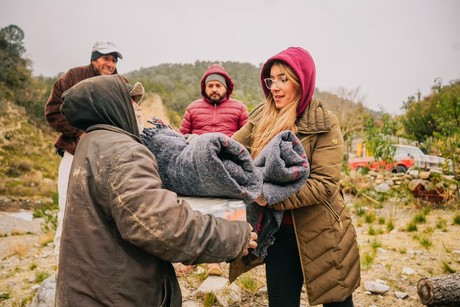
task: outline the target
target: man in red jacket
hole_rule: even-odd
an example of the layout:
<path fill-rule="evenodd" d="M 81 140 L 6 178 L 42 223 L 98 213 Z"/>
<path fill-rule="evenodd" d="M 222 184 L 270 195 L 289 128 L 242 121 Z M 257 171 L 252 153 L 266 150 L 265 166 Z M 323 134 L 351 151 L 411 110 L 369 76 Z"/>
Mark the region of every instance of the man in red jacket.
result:
<path fill-rule="evenodd" d="M 191 103 L 187 108 L 179 130 L 183 134 L 201 134 L 211 132 L 219 132 L 231 136 L 247 122 L 248 116 L 248 112 L 247 108 L 242 102 L 230 98 L 234 88 L 234 84 L 230 76 L 220 64 L 213 64 L 207 69 L 202 78 L 200 83 L 201 87 L 202 98 Z"/>
<path fill-rule="evenodd" d="M 234 88 L 234 84 L 230 76 L 220 64 L 213 64 L 207 69 L 203 75 L 200 83 L 201 87 L 202 98 L 191 103 L 187 108 L 179 129 L 182 134 L 199 135 L 206 133 L 219 132 L 231 136 L 243 126 L 248 121 L 248 112 L 247 108 L 242 102 L 230 98 Z M 217 264 L 208 264 L 207 269 L 208 275 L 223 275 L 222 268 Z M 188 272 L 193 268 L 189 266 L 183 267 L 179 265 L 178 272 L 179 274 Z"/>
<path fill-rule="evenodd" d="M 85 79 L 101 75 L 110 75 L 118 73 L 116 67 L 119 58 L 123 58 L 117 47 L 111 41 L 97 41 L 94 45 L 91 52 L 90 64 L 73 68 L 68 71 L 60 77 L 54 84 L 49 97 L 45 105 L 45 116 L 50 125 L 60 134 L 55 143 L 56 152 L 62 157 L 58 172 L 58 200 L 59 204 L 58 225 L 54 241 L 56 258 L 59 254 L 61 231 L 66 199 L 67 188 L 71 165 L 78 141 L 84 135 L 84 131 L 71 126 L 61 112 L 60 108 L 63 103 L 62 94 L 76 84 Z"/>

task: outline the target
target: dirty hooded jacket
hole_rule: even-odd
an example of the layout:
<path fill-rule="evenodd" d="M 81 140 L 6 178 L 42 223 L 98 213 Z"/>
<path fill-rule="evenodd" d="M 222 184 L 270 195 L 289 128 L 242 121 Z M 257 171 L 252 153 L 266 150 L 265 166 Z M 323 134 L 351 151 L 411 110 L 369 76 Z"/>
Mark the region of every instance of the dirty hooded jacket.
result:
<path fill-rule="evenodd" d="M 220 64 L 212 64 L 203 75 L 200 83 L 202 98 L 191 103 L 187 108 L 180 126 L 179 131 L 183 134 L 201 134 L 211 132 L 220 132 L 232 137 L 234 132 L 238 130 L 247 122 L 248 116 L 248 112 L 247 108 L 242 102 L 230 98 L 233 91 L 234 85 L 233 80 Z M 225 78 L 227 85 L 227 93 L 225 98 L 218 103 L 213 102 L 206 96 L 206 78 L 212 74 L 220 74 Z"/>
<path fill-rule="evenodd" d="M 171 262 L 182 262 L 186 264 L 229 261 L 239 257 L 249 241 L 250 225 L 242 221 L 229 221 L 194 211 L 185 201 L 178 199 L 175 193 L 162 189 L 156 158 L 140 141 L 135 115 L 126 84 L 121 76 L 97 76 L 83 81 L 64 93 L 63 113 L 72 125 L 87 132 L 78 144 L 71 171 L 60 254 L 56 296 L 56 306 L 178 306 L 182 304 L 180 288 Z"/>
<path fill-rule="evenodd" d="M 308 51 L 297 47 L 291 47 L 270 58 L 263 66 L 261 74 L 262 87 L 266 97 L 271 93 L 264 85 L 264 79 L 270 77 L 270 69 L 275 61 L 283 61 L 291 67 L 298 78 L 301 86 L 301 99 L 297 108 L 297 135 L 305 150 L 310 166 L 310 175 L 302 187 L 288 198 L 273 207 L 284 212 L 292 216 L 309 301 L 311 305 L 345 301 L 360 284 L 360 263 L 355 230 L 350 217 L 345 209 L 343 196 L 340 189 L 341 166 L 344 152 L 344 144 L 337 117 L 328 111 L 320 101 L 312 99 L 315 86 L 315 64 Z M 248 123 L 232 137 L 248 148 L 252 145 L 252 132 L 260 120 L 264 104 L 260 104 L 251 112 Z"/>

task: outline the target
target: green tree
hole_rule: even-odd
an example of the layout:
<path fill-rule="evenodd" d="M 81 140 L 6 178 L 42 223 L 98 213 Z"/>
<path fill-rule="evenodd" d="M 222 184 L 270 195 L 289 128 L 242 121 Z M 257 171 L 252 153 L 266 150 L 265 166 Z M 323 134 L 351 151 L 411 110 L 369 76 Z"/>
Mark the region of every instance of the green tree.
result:
<path fill-rule="evenodd" d="M 25 85 L 31 80 L 31 74 L 27 67 L 29 63 L 28 60 L 21 58 L 25 51 L 23 43 L 24 35 L 23 31 L 16 25 L 10 25 L 0 29 L 0 98 L 15 98 L 15 92 L 17 93 L 19 89 L 25 88 Z"/>
<path fill-rule="evenodd" d="M 396 123 L 388 113 L 384 113 L 380 119 L 376 119 L 370 115 L 365 115 L 365 122 L 364 129 L 365 141 L 367 149 L 371 152 L 376 159 L 380 159 L 386 162 L 391 162 L 393 158 L 394 153 L 396 149 L 391 140 L 391 136 L 395 135 L 396 127 L 397 127 Z"/>
<path fill-rule="evenodd" d="M 437 124 L 438 130 L 433 133 L 433 136 L 438 140 L 437 145 L 441 152 L 442 156 L 451 160 L 453 164 L 456 177 L 458 177 L 460 159 L 460 80 L 453 81 L 447 86 L 443 86 L 441 80 L 438 80 L 438 84 L 433 87 L 434 94 L 430 98 L 436 105 L 436 112 L 432 115 Z"/>
<path fill-rule="evenodd" d="M 437 130 L 437 125 L 436 121 L 433 117 L 436 112 L 436 103 L 433 99 L 419 100 L 415 100 L 416 97 L 410 96 L 407 101 L 404 105 L 404 109 L 406 110 L 405 114 L 401 117 L 401 121 L 408 138 L 417 140 L 418 142 L 423 143 L 428 139 L 426 138 L 432 137 L 434 132 Z"/>
<path fill-rule="evenodd" d="M 22 56 L 25 52 L 25 48 L 23 44 L 24 34 L 21 28 L 15 25 L 10 25 L 1 29 L 0 30 L 0 46 L 8 52 L 12 56 L 18 58 Z"/>
<path fill-rule="evenodd" d="M 413 97 L 409 97 L 408 101 L 405 105 L 406 112 L 402 117 L 402 121 L 407 135 L 413 137 L 423 144 L 427 153 L 435 154 L 439 154 L 451 161 L 456 178 L 460 171 L 460 102 L 460 80 L 455 80 L 446 85 L 442 85 L 442 80 L 438 78 L 432 88 L 432 93 L 421 100 L 419 95 L 417 100 Z"/>
<path fill-rule="evenodd" d="M 0 100 L 4 99 L 23 107 L 25 107 L 36 123 L 45 124 L 44 113 L 44 104 L 48 96 L 54 80 L 50 78 L 42 78 L 44 77 L 33 78 L 29 68 L 31 61 L 24 57 L 26 50 L 23 43 L 24 37 L 24 33 L 21 28 L 15 25 L 10 25 L 0 29 Z"/>

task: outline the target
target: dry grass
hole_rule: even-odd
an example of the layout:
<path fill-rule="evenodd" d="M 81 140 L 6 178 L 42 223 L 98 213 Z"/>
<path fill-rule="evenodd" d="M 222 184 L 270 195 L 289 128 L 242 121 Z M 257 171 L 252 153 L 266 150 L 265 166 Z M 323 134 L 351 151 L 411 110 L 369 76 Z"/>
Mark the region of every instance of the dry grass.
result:
<path fill-rule="evenodd" d="M 437 276 L 447 273 L 458 272 L 460 268 L 458 257 L 460 242 L 460 212 L 458 208 L 451 208 L 424 210 L 414 205 L 406 205 L 399 202 L 375 206 L 369 203 L 356 206 L 350 202 L 349 207 L 356 227 L 361 256 L 362 269 L 361 273 L 362 281 L 361 285 L 354 293 L 355 307 L 377 306 L 382 307 L 421 307 L 416 290 L 417 282 L 423 277 Z M 22 257 L 19 266 L 17 260 L 4 258 L 0 279 L 0 292 L 8 292 L 11 298 L 4 301 L 27 299 L 30 293 L 30 285 L 24 289 L 21 285 L 32 277 L 39 279 L 46 275 L 41 272 L 56 273 L 56 265 L 52 250 L 52 244 L 48 244 L 53 238 L 52 231 L 48 234 L 1 237 L 0 248 L 14 241 L 25 242 L 27 237 L 33 237 L 34 241 L 28 241 L 29 245 L 17 244 L 13 247 L 8 246 L 9 253 Z M 239 307 L 267 306 L 264 266 L 260 266 L 238 277 L 236 282 L 242 290 L 243 300 Z M 204 304 L 204 297 L 197 298 L 194 293 L 203 280 L 205 269 L 199 264 L 193 271 L 179 278 L 184 298 Z M 385 281 L 391 288 L 390 292 L 384 295 L 371 295 L 364 290 L 365 281 L 374 281 L 378 279 Z M 401 291 L 409 294 L 408 298 L 402 300 L 395 297 L 394 291 Z M 369 212 L 374 212 L 376 218 L 370 223 L 364 222 Z M 411 222 L 418 227 L 413 231 L 406 231 L 407 225 Z M 228 263 L 223 263 L 224 277 L 228 274 Z M 415 274 L 403 273 L 406 268 L 414 269 Z M 302 291 L 302 302 L 306 303 L 306 294 Z M 8 287 L 8 282 L 14 280 L 15 286 Z M 390 219 L 392 226 L 390 231 L 387 226 Z M 210 295 L 208 303 L 214 304 Z M 370 232 L 371 227 L 375 230 Z"/>
<path fill-rule="evenodd" d="M 10 255 L 13 256 L 17 255 L 18 257 L 23 258 L 25 257 L 30 249 L 30 244 L 24 242 L 16 241 L 12 243 L 10 247 Z"/>
<path fill-rule="evenodd" d="M 238 286 L 242 289 L 250 293 L 255 294 L 259 288 L 263 287 L 263 282 L 262 282 L 256 278 L 255 278 L 249 274 L 244 274 L 238 278 L 236 282 Z"/>
<path fill-rule="evenodd" d="M 57 185 L 55 181 L 47 178 L 43 178 L 43 175 L 39 172 L 28 172 L 30 173 L 23 174 L 18 177 L 11 178 L 7 177 L 0 178 L 0 194 L 12 196 L 18 196 L 22 197 L 29 196 L 49 196 L 57 190 Z"/>
<path fill-rule="evenodd" d="M 53 231 L 52 231 L 45 233 L 41 233 L 39 236 L 39 243 L 41 246 L 45 246 L 54 241 L 55 232 Z"/>

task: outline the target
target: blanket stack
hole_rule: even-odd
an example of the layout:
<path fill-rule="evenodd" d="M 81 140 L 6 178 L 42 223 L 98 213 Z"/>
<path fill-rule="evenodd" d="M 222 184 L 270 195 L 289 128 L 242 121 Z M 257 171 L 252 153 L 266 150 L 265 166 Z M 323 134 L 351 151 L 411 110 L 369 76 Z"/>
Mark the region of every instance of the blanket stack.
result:
<path fill-rule="evenodd" d="M 230 267 L 230 280 L 233 281 L 237 276 L 253 267 L 262 263 L 267 253 L 268 247 L 273 244 L 275 232 L 279 229 L 284 212 L 275 210 L 272 206 L 296 193 L 308 178 L 310 171 L 309 163 L 300 140 L 290 131 L 283 131 L 272 139 L 254 161 L 245 147 L 231 138 L 221 133 L 209 133 L 201 135 L 193 135 L 193 142 L 188 142 L 186 137 L 174 130 L 159 119 L 153 117 L 149 122 L 154 126 L 143 130 L 141 137 L 143 142 L 156 157 L 158 162 L 159 172 L 165 188 L 185 196 L 218 197 L 241 199 L 246 203 L 246 214 L 247 220 L 258 234 L 258 246 L 249 255 L 234 262 Z M 254 201 L 262 194 L 269 205 L 262 207 Z"/>
<path fill-rule="evenodd" d="M 147 147 L 157 158 L 160 174 L 164 187 L 185 196 L 223 197 L 241 199 L 246 203 L 251 203 L 262 193 L 262 175 L 253 163 L 250 155 L 246 148 L 239 143 L 224 134 L 218 133 L 203 134 L 195 138 L 193 142 L 189 144 L 184 136 L 178 133 L 158 119 L 153 119 L 149 121 L 154 127 L 144 129 L 141 138 L 143 142 Z"/>

